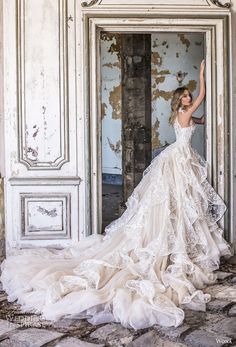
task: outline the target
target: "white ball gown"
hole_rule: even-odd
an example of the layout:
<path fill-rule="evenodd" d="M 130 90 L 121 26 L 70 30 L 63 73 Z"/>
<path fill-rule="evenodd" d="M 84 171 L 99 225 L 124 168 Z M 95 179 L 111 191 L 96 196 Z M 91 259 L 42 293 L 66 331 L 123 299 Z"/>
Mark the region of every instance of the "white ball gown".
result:
<path fill-rule="evenodd" d="M 183 129 L 176 119 L 174 126 L 177 140 L 157 156 L 145 171 L 142 179 L 126 203 L 127 209 L 120 218 L 112 222 L 106 229 L 106 235 L 90 236 L 80 242 L 78 246 L 61 250 L 37 249 L 19 250 L 15 255 L 11 255 L 3 262 L 1 280 L 8 295 L 9 301 L 17 301 L 25 312 L 36 312 L 50 320 L 57 320 L 62 317 L 87 318 L 93 325 L 108 322 L 120 322 L 123 326 L 138 329 L 144 328 L 157 324 L 164 326 L 178 326 L 184 321 L 184 308 L 196 310 L 205 310 L 206 303 L 210 300 L 210 296 L 201 290 L 216 281 L 216 274 L 212 272 L 218 268 L 220 256 L 232 256 L 228 243 L 222 237 L 223 230 L 216 224 L 224 213 L 226 208 L 224 203 L 207 181 L 207 173 L 206 162 L 191 148 L 191 139 L 195 128 L 195 124 Z"/>

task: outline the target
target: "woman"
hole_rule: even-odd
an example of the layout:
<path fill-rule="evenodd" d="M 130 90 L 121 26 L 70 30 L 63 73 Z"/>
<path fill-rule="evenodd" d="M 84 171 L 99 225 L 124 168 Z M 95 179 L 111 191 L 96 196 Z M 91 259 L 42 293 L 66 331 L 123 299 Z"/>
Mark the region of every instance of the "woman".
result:
<path fill-rule="evenodd" d="M 10 301 L 18 300 L 23 310 L 41 313 L 47 319 L 56 320 L 63 316 L 86 318 L 93 324 L 97 324 L 111 321 L 120 322 L 123 326 L 138 329 L 158 324 L 165 326 L 179 326 L 184 320 L 184 307 L 196 310 L 205 310 L 206 303 L 210 300 L 210 295 L 204 294 L 202 290 L 206 285 L 212 284 L 217 280 L 213 271 L 218 269 L 220 256 L 231 256 L 229 246 L 222 236 L 222 231 L 216 223 L 224 213 L 226 208 L 224 203 L 207 181 L 206 163 L 191 147 L 191 138 L 195 129 L 193 113 L 199 107 L 205 96 L 204 61 L 200 65 L 200 93 L 194 102 L 188 88 L 180 88 L 175 91 L 172 101 L 172 112 L 170 120 L 174 127 L 176 135 L 176 141 L 155 158 L 145 171 L 142 179 L 126 203 L 127 208 L 123 215 L 107 227 L 105 236 L 91 236 L 79 243 L 78 247 L 70 248 L 60 251 L 51 251 L 46 249 L 22 250 L 17 254 L 7 258 L 3 264 L 1 281 Z"/>

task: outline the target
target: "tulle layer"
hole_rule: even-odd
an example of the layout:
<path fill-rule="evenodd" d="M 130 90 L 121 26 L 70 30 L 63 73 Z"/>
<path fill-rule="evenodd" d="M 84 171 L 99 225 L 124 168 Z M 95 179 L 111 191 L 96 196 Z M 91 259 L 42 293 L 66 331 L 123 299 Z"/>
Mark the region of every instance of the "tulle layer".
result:
<path fill-rule="evenodd" d="M 145 172 L 142 180 L 127 201 L 127 208 L 123 215 L 107 227 L 105 236 L 93 235 L 80 242 L 79 246 L 59 251 L 45 249 L 29 250 L 19 250 L 16 255 L 9 256 L 2 266 L 2 282 L 10 301 L 17 300 L 22 306 L 22 310 L 42 313 L 45 318 L 55 320 L 63 316 L 86 318 L 93 324 L 108 322 L 120 322 L 123 326 L 138 329 L 158 324 L 165 326 L 179 326 L 184 320 L 184 307 L 199 310 L 205 310 L 206 302 L 210 301 L 210 295 L 203 293 L 202 289 L 207 285 L 215 282 L 217 276 L 212 272 L 218 268 L 220 256 L 231 256 L 230 248 L 222 236 L 222 231 L 217 223 L 225 211 L 225 204 L 207 181 L 207 173 L 206 162 L 188 145 L 177 141 L 155 158 Z"/>

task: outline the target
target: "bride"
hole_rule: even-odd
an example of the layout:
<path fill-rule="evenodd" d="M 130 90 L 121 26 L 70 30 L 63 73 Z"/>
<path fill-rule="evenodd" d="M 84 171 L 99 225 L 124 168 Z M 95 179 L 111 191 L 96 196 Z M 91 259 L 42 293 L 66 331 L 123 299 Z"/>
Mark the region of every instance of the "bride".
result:
<path fill-rule="evenodd" d="M 229 246 L 222 236 L 223 231 L 217 224 L 224 213 L 226 208 L 224 203 L 207 181 L 207 173 L 206 162 L 191 148 L 191 138 L 195 130 L 195 122 L 202 123 L 203 119 L 192 118 L 193 113 L 201 104 L 205 96 L 204 61 L 200 65 L 200 93 L 194 102 L 188 88 L 179 88 L 174 92 L 171 106 L 172 110 L 170 122 L 175 127 L 176 141 L 158 155 L 144 172 L 143 178 L 127 201 L 127 209 L 120 218 L 114 221 L 107 227 L 105 236 L 93 235 L 80 242 L 77 246 L 58 251 L 44 248 L 19 250 L 15 255 L 11 255 L 3 262 L 1 279 L 9 301 L 16 301 L 22 305 L 22 311 L 41 313 L 45 319 L 57 320 L 62 317 L 85 318 L 94 325 L 108 322 L 120 322 L 123 326 L 139 329 L 158 324 L 165 326 L 178 326 L 184 321 L 184 308 L 204 311 L 211 296 L 201 290 L 206 286 L 212 284 L 217 280 L 214 270 L 218 269 L 220 256 L 231 256 L 231 251 Z"/>

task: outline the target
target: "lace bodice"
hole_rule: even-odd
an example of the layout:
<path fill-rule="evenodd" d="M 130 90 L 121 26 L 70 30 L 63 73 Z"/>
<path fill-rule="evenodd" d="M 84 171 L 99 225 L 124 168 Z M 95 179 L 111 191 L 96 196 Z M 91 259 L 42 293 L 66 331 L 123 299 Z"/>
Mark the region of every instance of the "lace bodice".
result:
<path fill-rule="evenodd" d="M 194 133 L 196 127 L 195 123 L 188 127 L 181 127 L 177 119 L 176 118 L 174 125 L 175 132 L 176 136 L 176 142 L 187 143 L 191 143 L 191 140 Z"/>

